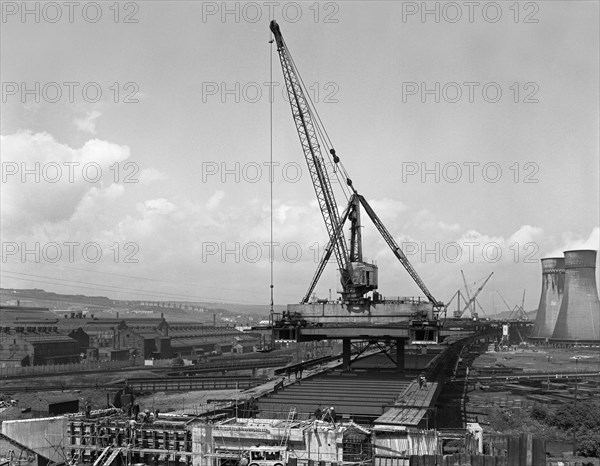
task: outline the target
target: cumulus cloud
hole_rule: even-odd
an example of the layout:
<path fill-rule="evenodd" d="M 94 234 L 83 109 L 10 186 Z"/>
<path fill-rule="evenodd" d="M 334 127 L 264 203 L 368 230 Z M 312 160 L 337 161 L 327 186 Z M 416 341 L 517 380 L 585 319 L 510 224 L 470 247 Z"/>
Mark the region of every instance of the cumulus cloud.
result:
<path fill-rule="evenodd" d="M 165 180 L 163 179 L 167 178 L 162 173 L 157 170 L 153 168 L 148 168 L 141 170 L 137 176 L 137 180 L 142 184 L 149 184 L 155 181 Z"/>
<path fill-rule="evenodd" d="M 207 205 L 208 209 L 216 209 L 224 198 L 225 196 L 225 192 L 221 190 L 217 190 L 209 199 Z"/>
<path fill-rule="evenodd" d="M 527 244 L 538 240 L 543 233 L 543 229 L 538 227 L 534 227 L 530 225 L 523 225 L 514 233 L 510 236 L 509 241 L 511 243 L 517 243 L 521 245 Z"/>
<path fill-rule="evenodd" d="M 150 212 L 154 214 L 163 215 L 168 214 L 172 212 L 176 209 L 175 205 L 169 201 L 163 198 L 158 198 L 160 199 L 156 199 L 145 201 L 140 208 L 141 211 Z"/>
<path fill-rule="evenodd" d="M 57 141 L 48 133 L 20 132 L 0 137 L 1 156 L 3 167 L 3 183 L 1 200 L 3 232 L 26 232 L 36 225 L 46 222 L 58 222 L 69 219 L 75 212 L 79 204 L 90 191 L 109 189 L 113 181 L 113 174 L 110 169 L 111 164 L 129 159 L 129 147 L 95 139 L 89 140 L 81 148 L 73 148 Z"/>
<path fill-rule="evenodd" d="M 426 209 L 422 209 L 415 215 L 411 219 L 409 223 L 410 226 L 415 226 L 422 230 L 430 232 L 438 232 L 445 233 L 456 232 L 460 230 L 460 225 L 457 223 L 448 223 L 439 219 L 430 211 Z"/>
<path fill-rule="evenodd" d="M 8 176 L 2 187 L 2 235 L 9 241 L 97 241 L 112 259 L 115 242 L 123 255 L 123 244 L 134 243 L 138 249 L 136 269 L 124 271 L 121 263 L 95 264 L 96 270 L 109 270 L 168 281 L 166 285 L 196 293 L 190 282 L 212 289 L 222 283 L 240 284 L 246 294 L 264 284 L 265 297 L 268 292 L 269 264 L 266 242 L 270 239 L 270 202 L 266 197 L 234 196 L 232 191 L 203 189 L 200 196 L 157 194 L 149 184 L 164 177 L 150 166 L 138 173 L 139 184 L 115 183 L 110 164 L 126 162 L 131 155 L 128 147 L 93 138 L 77 149 L 58 142 L 50 134 L 25 132 L 2 137 L 2 161 L 15 161 L 17 173 Z M 414 243 L 418 249 L 409 255 L 409 260 L 437 298 L 449 296 L 461 285 L 460 271 L 463 267 L 469 279 L 477 279 L 495 271 L 494 279 L 489 286 L 517 290 L 514 297 L 507 293 L 506 299 L 519 300 L 524 286 L 534 289 L 538 285 L 540 252 L 562 245 L 560 250 L 576 247 L 598 247 L 598 227 L 588 236 L 568 233 L 553 244 L 536 225 L 524 225 L 505 235 L 492 234 L 480 228 L 466 228 L 441 220 L 426 209 L 407 216 L 408 207 L 400 201 L 385 198 L 368 200 L 399 244 Z M 303 293 L 313 274 L 328 238 L 317 201 L 312 197 L 301 200 L 273 199 L 273 225 L 274 231 L 276 280 L 278 293 Z M 387 295 L 416 295 L 421 294 L 364 213 L 364 257 L 376 259 L 380 269 L 381 291 Z M 50 182 L 41 175 L 38 183 L 31 174 L 21 181 L 21 164 L 47 164 L 58 163 L 64 175 L 58 182 Z M 445 261 L 443 256 L 422 255 L 423 250 L 435 250 L 435 241 L 440 241 L 439 250 L 441 255 L 445 243 L 455 242 L 462 250 L 462 257 L 456 261 Z M 86 163 L 98 165 L 103 173 L 96 182 L 85 181 L 80 168 Z M 333 262 L 328 267 L 322 281 L 324 289 L 337 285 L 336 266 Z M 525 263 L 523 244 L 542 243 L 531 263 Z M 299 244 L 301 255 L 296 261 L 283 257 L 283 246 Z M 251 243 L 259 244 L 262 248 L 257 261 L 248 260 L 244 247 Z M 485 260 L 482 248 L 488 243 L 496 243 L 486 251 L 490 260 L 498 247 L 503 254 L 499 261 Z M 75 163 L 74 180 L 70 181 L 67 163 Z M 518 263 L 514 258 L 516 242 L 520 245 Z M 61 277 L 77 280 L 78 276 L 65 273 Z M 33 264 L 27 273 L 39 273 Z M 296 251 L 290 247 L 288 254 L 295 258 Z M 469 248 L 473 248 L 473 261 L 469 260 Z M 128 286 L 145 286 L 132 281 Z M 214 249 L 209 255 L 207 245 Z"/>
<path fill-rule="evenodd" d="M 600 250 L 600 227 L 594 227 L 588 236 L 582 236 L 570 231 L 563 233 L 561 240 L 560 246 L 556 247 L 549 253 L 545 256 L 552 257 L 562 257 L 564 251 L 568 250 L 587 249 Z"/>
<path fill-rule="evenodd" d="M 101 112 L 95 110 L 93 111 L 87 112 L 85 116 L 80 118 L 75 118 L 74 121 L 75 126 L 80 130 L 92 134 L 96 134 L 96 120 L 101 116 Z"/>

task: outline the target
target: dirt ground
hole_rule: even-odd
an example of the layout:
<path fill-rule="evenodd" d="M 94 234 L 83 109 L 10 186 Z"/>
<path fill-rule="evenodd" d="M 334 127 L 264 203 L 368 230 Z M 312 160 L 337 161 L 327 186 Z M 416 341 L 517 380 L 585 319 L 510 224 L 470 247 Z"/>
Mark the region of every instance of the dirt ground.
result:
<path fill-rule="evenodd" d="M 478 357 L 473 364 L 473 369 L 480 367 L 500 365 L 512 368 L 522 368 L 524 372 L 542 372 L 569 371 L 600 371 L 600 352 L 598 348 L 584 348 L 584 347 L 565 349 L 545 348 L 529 346 L 530 347 L 516 347 L 510 351 L 488 352 Z"/>
<path fill-rule="evenodd" d="M 523 370 L 523 374 L 530 372 L 544 372 L 550 374 L 562 372 L 595 372 L 600 373 L 600 352 L 598 348 L 575 348 L 563 349 L 532 347 L 517 347 L 510 351 L 497 352 L 488 352 L 480 356 L 474 361 L 471 373 L 475 375 L 477 368 L 490 367 L 498 367 L 519 368 Z M 534 402 L 527 398 L 527 387 L 521 387 L 515 391 L 501 388 L 487 388 L 471 385 L 467 393 L 466 408 L 472 420 L 482 421 L 485 425 L 487 420 L 486 407 L 493 406 L 510 410 L 516 416 L 520 416 L 527 405 Z M 553 458 L 559 458 L 568 457 L 572 447 L 572 442 L 548 440 L 546 445 L 547 451 Z M 580 390 L 579 395 L 580 399 L 593 399 L 593 394 L 587 394 Z M 591 381 L 582 381 L 579 387 L 597 384 Z M 549 382 L 560 382 L 560 380 L 549 379 Z"/>

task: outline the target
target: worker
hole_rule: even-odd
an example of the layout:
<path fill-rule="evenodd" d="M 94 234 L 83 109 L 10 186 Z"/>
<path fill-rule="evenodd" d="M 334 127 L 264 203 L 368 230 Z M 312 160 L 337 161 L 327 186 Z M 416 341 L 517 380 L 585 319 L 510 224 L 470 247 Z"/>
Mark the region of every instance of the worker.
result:
<path fill-rule="evenodd" d="M 334 407 L 328 407 L 323 414 L 323 419 L 324 421 L 328 421 L 334 424 L 335 427 L 336 419 L 336 415 Z"/>
<path fill-rule="evenodd" d="M 321 420 L 323 415 L 321 408 L 321 405 L 319 405 L 316 409 L 314 413 L 314 415 L 316 420 Z"/>

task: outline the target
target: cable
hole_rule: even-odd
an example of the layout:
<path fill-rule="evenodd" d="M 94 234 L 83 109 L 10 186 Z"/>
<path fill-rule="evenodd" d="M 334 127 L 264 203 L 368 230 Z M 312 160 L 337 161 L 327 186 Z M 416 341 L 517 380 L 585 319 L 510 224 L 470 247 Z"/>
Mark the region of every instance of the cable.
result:
<path fill-rule="evenodd" d="M 298 79 L 298 83 L 302 89 L 307 103 L 307 110 L 315 127 L 316 135 L 321 140 L 321 144 L 326 148 L 325 152 L 328 159 L 334 168 L 334 174 L 347 201 L 349 198 L 349 190 L 346 185 L 346 181 L 349 177 L 341 161 L 336 164 L 331 159 L 329 149 L 333 149 L 333 145 L 319 115 L 317 110 L 311 98 L 307 88 L 288 48 L 284 41 L 285 50 L 295 74 Z M 346 179 L 340 180 L 338 170 L 335 169 L 338 165 L 339 166 Z"/>
<path fill-rule="evenodd" d="M 136 295 L 149 296 L 167 299 L 177 298 L 182 301 L 198 300 L 208 302 L 215 301 L 224 303 L 228 302 L 232 304 L 251 304 L 255 305 L 261 303 L 238 300 L 221 301 L 219 298 L 163 292 L 153 292 L 135 288 L 130 288 L 111 285 L 106 285 L 82 281 L 76 281 L 39 275 L 15 272 L 3 270 L 1 272 L 5 277 L 13 280 L 17 280 L 56 285 L 68 285 L 69 287 L 90 289 L 104 291 L 114 291 Z M 18 275 L 17 277 L 10 275 Z M 63 283 L 55 283 L 57 282 L 65 282 Z M 27 277 L 22 278 L 18 276 Z"/>
<path fill-rule="evenodd" d="M 61 262 L 59 270 L 70 269 L 87 272 L 88 273 L 93 273 L 118 277 L 135 279 L 161 283 L 178 285 L 189 284 L 201 288 L 209 288 L 210 290 L 231 291 L 240 291 L 237 289 L 227 288 L 203 285 L 199 285 L 194 282 L 188 282 L 179 280 L 177 281 L 171 281 L 125 274 L 95 270 L 84 268 L 64 265 Z M 8 260 L 13 261 L 16 263 L 22 263 L 22 261 L 14 257 L 0 256 L 3 263 Z M 259 295 L 262 295 L 262 292 L 254 291 L 248 291 L 247 293 Z M 55 266 L 59 264 L 39 262 L 38 264 Z M 292 297 L 295 295 L 287 295 L 286 296 Z"/>
<path fill-rule="evenodd" d="M 270 251 L 269 255 L 270 265 L 270 312 L 272 316 L 274 312 L 274 270 L 273 245 L 273 183 L 274 181 L 272 176 L 269 177 L 270 193 Z M 270 167 L 273 166 L 273 100 L 271 94 L 269 99 L 270 121 Z M 273 45 L 274 41 L 269 33 L 270 41 L 269 57 L 270 67 L 270 82 L 271 86 L 270 89 L 272 89 L 273 79 Z M 270 18 L 271 21 L 274 18 Z"/>
<path fill-rule="evenodd" d="M 333 148 L 333 144 L 328 134 L 317 110 L 311 99 L 306 86 L 286 45 L 286 50 L 296 74 L 307 98 L 308 109 L 315 122 L 315 125 L 323 141 L 326 148 L 331 149 Z M 341 159 L 335 165 L 331 159 L 329 151 L 327 149 L 326 155 L 334 167 L 334 168 L 339 165 L 341 171 L 344 175 L 346 179 L 350 179 Z M 346 196 L 346 186 L 345 181 L 347 180 L 340 181 L 336 169 L 335 173 Z"/>

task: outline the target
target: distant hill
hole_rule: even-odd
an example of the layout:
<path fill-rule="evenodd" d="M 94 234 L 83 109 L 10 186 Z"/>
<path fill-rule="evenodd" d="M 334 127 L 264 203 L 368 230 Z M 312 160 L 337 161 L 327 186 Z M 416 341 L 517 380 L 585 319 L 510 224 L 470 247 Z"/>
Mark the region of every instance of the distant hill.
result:
<path fill-rule="evenodd" d="M 489 315 L 487 316 L 494 320 L 508 319 L 510 317 L 511 313 L 512 312 L 506 311 L 500 313 Z M 535 320 L 537 314 L 537 310 L 534 310 L 530 311 L 526 311 L 527 315 L 528 315 L 530 320 Z"/>
<path fill-rule="evenodd" d="M 140 317 L 159 317 L 162 313 L 168 321 L 197 321 L 209 323 L 216 319 L 220 321 L 257 321 L 268 317 L 270 310 L 268 304 L 262 305 L 194 302 L 184 301 L 159 301 L 145 300 L 156 305 L 150 306 L 131 306 L 130 301 L 116 300 L 103 296 L 93 296 L 62 294 L 46 291 L 42 289 L 0 289 L 0 303 L 15 305 L 19 302 L 21 306 L 31 306 L 44 307 L 54 310 L 80 310 L 92 313 L 98 317 L 110 317 L 114 318 L 117 312 L 121 317 L 136 315 Z M 282 312 L 287 307 L 277 304 L 274 308 L 275 312 Z M 182 309 L 179 305 L 191 307 L 200 309 Z"/>
<path fill-rule="evenodd" d="M 113 306 L 113 301 L 107 297 L 101 296 L 70 295 L 66 294 L 59 294 L 52 292 L 48 292 L 42 289 L 0 289 L 0 301 L 4 304 L 11 304 L 16 305 L 18 300 L 22 306 L 31 306 L 46 307 L 52 309 L 69 309 L 75 307 L 87 307 L 92 306 L 105 307 L 109 307 Z"/>

